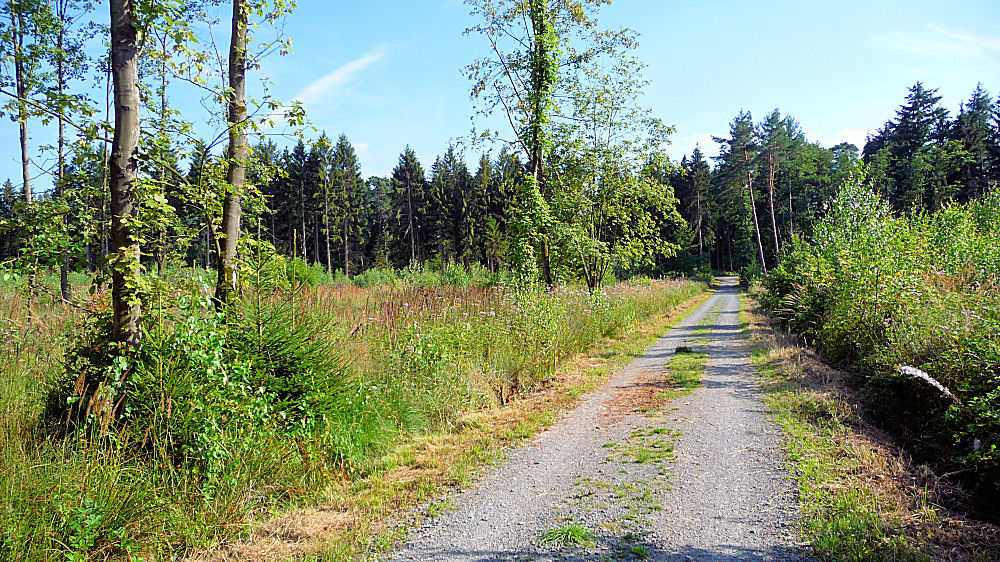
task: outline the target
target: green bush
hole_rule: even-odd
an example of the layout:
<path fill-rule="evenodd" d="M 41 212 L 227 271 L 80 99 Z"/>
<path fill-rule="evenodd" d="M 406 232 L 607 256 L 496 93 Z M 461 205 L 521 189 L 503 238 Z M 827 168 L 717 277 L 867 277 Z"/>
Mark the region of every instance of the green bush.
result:
<path fill-rule="evenodd" d="M 299 258 L 294 258 L 287 261 L 286 268 L 286 273 L 289 284 L 294 288 L 309 287 L 315 287 L 327 282 L 333 281 L 322 266 L 318 264 L 310 264 Z"/>
<path fill-rule="evenodd" d="M 368 288 L 394 284 L 400 279 L 395 269 L 389 268 L 372 268 L 353 277 L 352 282 L 357 286 L 363 288 Z"/>
<path fill-rule="evenodd" d="M 806 337 L 834 360 L 854 363 L 867 377 L 867 387 L 884 420 L 905 435 L 921 459 L 948 470 L 966 473 L 984 501 L 1000 501 L 1000 264 L 1000 194 L 965 205 L 951 204 L 936 212 L 899 217 L 860 177 L 842 188 L 827 218 L 817 224 L 811 242 L 796 241 L 780 265 L 763 280 L 760 301 L 788 328 Z M 898 366 L 910 366 L 924 372 L 949 390 L 950 396 L 918 377 L 904 375 Z"/>

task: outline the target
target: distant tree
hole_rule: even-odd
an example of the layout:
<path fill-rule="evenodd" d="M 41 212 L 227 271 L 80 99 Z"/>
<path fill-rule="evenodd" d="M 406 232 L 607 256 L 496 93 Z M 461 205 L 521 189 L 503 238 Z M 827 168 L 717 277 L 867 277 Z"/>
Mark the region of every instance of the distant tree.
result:
<path fill-rule="evenodd" d="M 730 125 L 730 138 L 713 137 L 721 145 L 718 159 L 720 171 L 725 185 L 744 190 L 749 199 L 749 213 L 752 221 L 760 266 L 763 272 L 767 273 L 767 264 L 765 260 L 756 206 L 754 179 L 757 173 L 755 166 L 757 147 L 755 143 L 754 127 L 751 114 L 747 112 L 741 112 Z"/>
<path fill-rule="evenodd" d="M 961 190 L 958 196 L 960 200 L 967 201 L 984 195 L 989 191 L 991 182 L 997 181 L 997 172 L 994 168 L 1000 164 L 993 159 L 1000 150 L 1000 136 L 995 125 L 999 108 L 990 95 L 979 83 L 968 101 L 963 104 L 955 121 L 952 133 L 952 139 L 961 143 L 962 148 L 967 152 L 967 157 L 961 164 L 960 176 Z"/>
<path fill-rule="evenodd" d="M 412 263 L 424 260 L 423 250 L 424 238 L 423 210 L 425 206 L 425 190 L 426 178 L 422 167 L 413 150 L 408 145 L 401 155 L 392 175 L 392 181 L 396 191 L 396 214 L 399 227 L 399 238 L 405 241 L 408 247 L 409 261 Z"/>
<path fill-rule="evenodd" d="M 333 168 L 332 177 L 337 208 L 341 230 L 341 239 L 344 249 L 344 271 L 346 276 L 351 277 L 351 267 L 350 250 L 352 246 L 356 247 L 364 243 L 365 211 L 365 184 L 360 172 L 360 166 L 355 151 L 346 136 L 341 134 L 333 150 Z"/>
<path fill-rule="evenodd" d="M 690 224 L 694 232 L 698 247 L 699 261 L 703 256 L 707 241 L 713 238 L 708 217 L 710 213 L 710 201 L 709 194 L 711 183 L 711 173 L 709 165 L 705 160 L 700 147 L 696 146 L 686 167 L 687 176 L 689 183 L 688 200 L 686 205 Z"/>

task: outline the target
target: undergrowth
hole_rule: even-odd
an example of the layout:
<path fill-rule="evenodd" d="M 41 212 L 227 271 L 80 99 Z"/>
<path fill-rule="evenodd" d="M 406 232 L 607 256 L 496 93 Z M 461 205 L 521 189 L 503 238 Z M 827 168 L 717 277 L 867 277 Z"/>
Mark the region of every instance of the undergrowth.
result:
<path fill-rule="evenodd" d="M 978 561 L 994 560 L 1000 555 L 1000 528 L 965 518 L 944 506 L 965 498 L 958 489 L 933 473 L 927 466 L 914 465 L 901 449 L 867 421 L 868 414 L 855 374 L 832 368 L 790 334 L 775 328 L 767 318 L 744 304 L 740 319 L 753 347 L 752 361 L 760 374 L 766 405 L 785 436 L 782 442 L 790 472 L 798 485 L 800 522 L 804 536 L 820 559 L 852 561 L 929 561 L 933 560 Z"/>
<path fill-rule="evenodd" d="M 671 309 L 705 289 L 700 283 L 660 282 L 613 286 L 593 295 L 581 288 L 560 287 L 552 291 L 504 284 L 503 276 L 444 279 L 437 273 L 405 272 L 390 282 L 339 282 L 298 266 L 269 267 L 263 262 L 256 269 L 278 277 L 254 280 L 259 291 L 249 286 L 239 309 L 219 315 L 205 296 L 209 291 L 191 274 L 182 283 L 164 281 L 150 298 L 143 347 L 133 356 L 114 360 L 106 338 L 109 315 L 106 295 L 98 292 L 82 309 L 42 303 L 9 289 L 0 294 L 0 406 L 0 560 L 164 560 L 177 558 L 244 535 L 251 524 L 294 506 L 307 506 L 326 497 L 328 490 L 366 481 L 390 449 L 410 436 L 463 424 L 468 411 L 504 404 L 546 384 L 563 360 L 604 338 L 633 329 L 639 321 Z M 468 468 L 451 466 L 456 478 Z"/>
<path fill-rule="evenodd" d="M 1000 501 L 1000 259 L 1000 194 L 964 205 L 949 204 L 937 212 L 900 216 L 859 177 L 842 189 L 828 216 L 816 225 L 812 241 L 797 240 L 778 267 L 763 280 L 760 302 L 783 323 L 833 360 L 844 362 L 863 373 L 870 402 L 878 406 L 882 423 L 903 437 L 919 459 L 966 482 L 987 517 L 999 517 L 995 507 Z"/>

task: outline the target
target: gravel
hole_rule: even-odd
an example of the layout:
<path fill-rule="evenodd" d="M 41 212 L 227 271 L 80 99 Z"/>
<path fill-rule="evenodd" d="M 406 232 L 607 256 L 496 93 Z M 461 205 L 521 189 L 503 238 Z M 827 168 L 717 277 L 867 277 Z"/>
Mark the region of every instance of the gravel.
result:
<path fill-rule="evenodd" d="M 528 445 L 511 452 L 503 464 L 468 491 L 454 496 L 454 508 L 414 529 L 405 545 L 390 560 L 463 560 L 467 561 L 648 559 L 657 560 L 805 560 L 794 525 L 796 514 L 793 490 L 782 469 L 777 430 L 768 422 L 740 334 L 735 279 L 725 278 L 718 293 L 614 377 L 604 388 L 583 397 L 579 406 Z M 609 416 L 608 403 L 662 369 L 682 344 L 708 352 L 709 358 L 702 387 L 656 411 Z M 541 537 L 545 532 L 578 525 L 591 535 L 580 544 L 546 543 Z"/>

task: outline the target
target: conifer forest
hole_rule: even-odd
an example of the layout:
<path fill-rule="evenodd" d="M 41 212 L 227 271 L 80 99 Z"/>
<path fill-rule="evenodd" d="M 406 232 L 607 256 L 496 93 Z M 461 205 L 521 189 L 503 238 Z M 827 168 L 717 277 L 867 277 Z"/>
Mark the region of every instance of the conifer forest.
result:
<path fill-rule="evenodd" d="M 987 82 L 951 100 L 929 75 L 911 80 L 861 143 L 825 143 L 806 135 L 811 126 L 780 108 L 761 113 L 726 106 L 729 127 L 673 153 L 677 107 L 651 107 L 647 37 L 609 23 L 621 3 L 602 0 L 464 0 L 453 48 L 468 55 L 458 72 L 472 111 L 431 154 L 399 135 L 392 168 L 371 176 L 370 143 L 315 118 L 308 97 L 281 99 L 263 67 L 300 65 L 291 30 L 306 6 L 293 0 L 1 0 L 0 5 L 0 111 L 5 115 L 0 206 L 0 560 L 395 560 L 424 537 L 423 521 L 468 509 L 462 493 L 562 420 L 654 344 L 691 321 L 691 337 L 669 350 L 647 397 L 606 402 L 643 420 L 710 389 L 727 338 L 736 338 L 750 394 L 780 436 L 775 445 L 796 512 L 788 531 L 803 560 L 998 560 L 1000 547 L 1000 98 Z M 758 545 L 739 554 L 665 547 L 655 537 L 672 492 L 633 482 L 614 488 L 633 511 L 604 520 L 563 516 L 526 538 L 536 559 L 786 559 Z M 594 453 L 667 472 L 685 459 L 683 432 L 660 427 Z M 346 21 L 378 5 L 322 8 Z M 465 553 L 439 559 L 514 560 L 484 546 L 481 558 Z M 572 501 L 600 492 L 597 474 L 576 474 L 593 488 Z"/>

